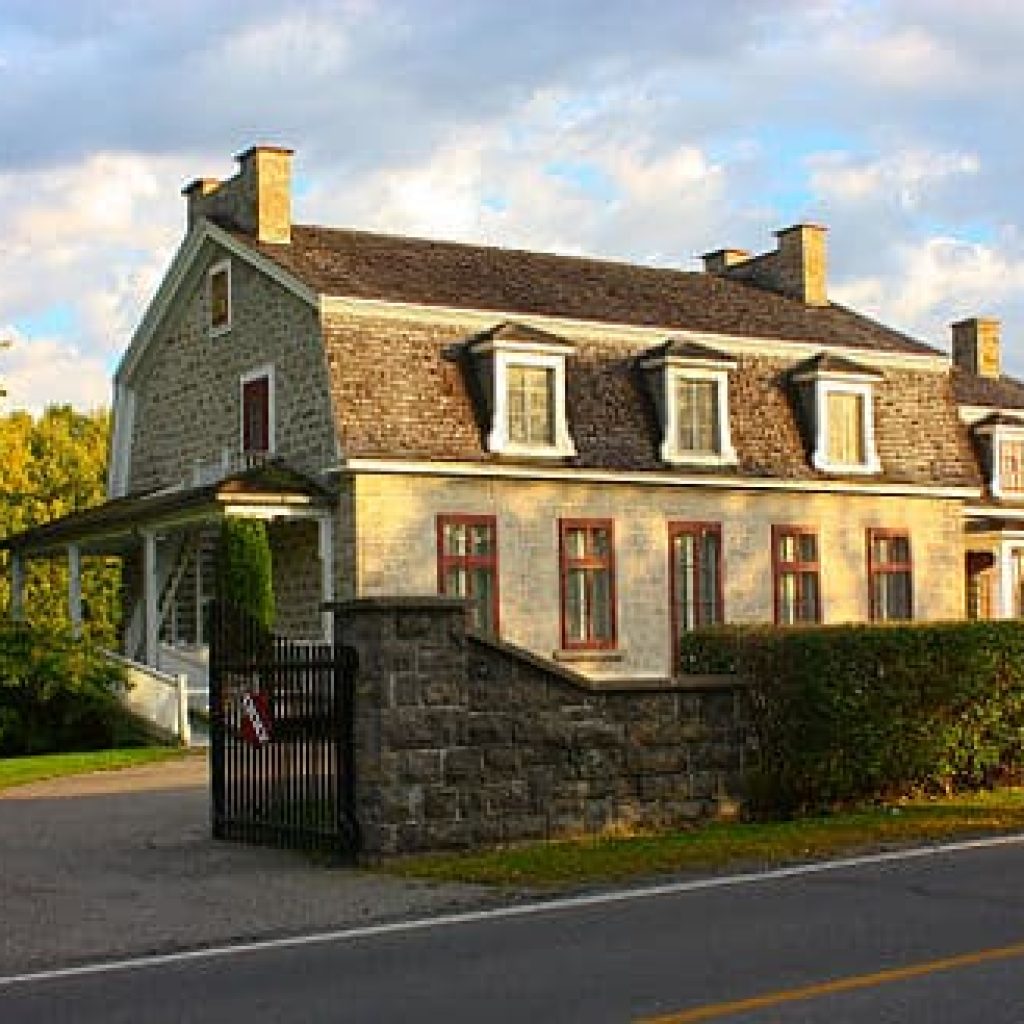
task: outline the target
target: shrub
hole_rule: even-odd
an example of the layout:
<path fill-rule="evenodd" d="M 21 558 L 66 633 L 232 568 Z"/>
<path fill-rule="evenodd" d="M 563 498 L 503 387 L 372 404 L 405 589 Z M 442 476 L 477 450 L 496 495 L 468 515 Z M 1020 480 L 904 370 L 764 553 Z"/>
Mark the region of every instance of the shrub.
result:
<path fill-rule="evenodd" d="M 702 631 L 682 638 L 684 671 L 734 671 L 750 679 L 749 703 L 753 750 L 748 777 L 748 794 L 752 809 L 779 812 L 815 810 L 839 803 L 887 796 L 917 788 L 944 789 L 979 786 L 1020 770 L 1024 756 L 1024 627 L 1014 621 L 933 624 L 867 625 L 798 628 L 744 627 Z"/>
<path fill-rule="evenodd" d="M 275 615 L 271 552 L 266 526 L 262 521 L 227 517 L 222 524 L 218 568 L 219 587 L 218 596 L 223 602 L 245 612 L 267 631 L 272 627 Z"/>
<path fill-rule="evenodd" d="M 0 756 L 97 749 L 141 743 L 147 739 L 142 729 L 120 704 L 114 687 L 121 682 L 121 672 L 88 643 L 71 639 L 66 632 L 40 627 L 6 623 L 0 625 Z"/>

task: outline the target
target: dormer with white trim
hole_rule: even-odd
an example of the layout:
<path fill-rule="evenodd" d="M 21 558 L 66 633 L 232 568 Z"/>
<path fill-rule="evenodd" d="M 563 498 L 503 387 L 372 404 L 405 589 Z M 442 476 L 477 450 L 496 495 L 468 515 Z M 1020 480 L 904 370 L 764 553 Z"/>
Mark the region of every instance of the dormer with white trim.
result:
<path fill-rule="evenodd" d="M 832 474 L 879 474 L 882 470 L 875 439 L 874 391 L 876 384 L 884 378 L 881 373 L 836 356 L 823 353 L 796 367 L 789 377 L 797 388 L 809 436 L 812 466 L 822 472 Z"/>
<path fill-rule="evenodd" d="M 576 349 L 555 336 L 520 324 L 505 323 L 474 338 L 467 347 L 477 380 L 479 396 L 484 407 L 486 426 L 485 448 L 493 454 L 545 458 L 573 457 L 577 452 L 568 427 L 566 389 L 566 360 Z"/>
<path fill-rule="evenodd" d="M 670 340 L 646 353 L 638 362 L 658 415 L 661 431 L 660 458 L 669 465 L 728 466 L 738 462 L 731 438 L 729 400 L 729 375 L 738 365 L 730 356 L 695 343 Z"/>

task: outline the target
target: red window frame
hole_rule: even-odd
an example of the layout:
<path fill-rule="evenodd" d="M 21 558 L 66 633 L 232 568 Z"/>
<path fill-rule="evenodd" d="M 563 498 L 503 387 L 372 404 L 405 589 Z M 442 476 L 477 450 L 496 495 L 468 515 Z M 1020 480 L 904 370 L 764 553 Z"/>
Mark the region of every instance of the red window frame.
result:
<path fill-rule="evenodd" d="M 913 559 L 909 531 L 904 529 L 869 528 L 866 532 L 869 612 L 871 621 L 909 621 L 913 619 Z M 892 573 L 907 573 L 909 580 L 908 605 L 908 614 L 906 618 L 882 617 L 877 606 L 875 582 L 875 576 Z M 876 559 L 874 541 L 878 539 L 902 539 L 906 541 L 907 557 L 906 561 L 881 561 Z"/>
<path fill-rule="evenodd" d="M 614 523 L 611 519 L 571 519 L 559 519 L 559 553 L 561 645 L 564 650 L 608 650 L 617 648 L 617 607 Z M 574 569 L 593 570 L 607 569 L 609 580 L 608 595 L 610 636 L 606 638 L 594 637 L 592 633 L 593 613 L 588 614 L 588 636 L 582 640 L 569 639 L 566 611 L 569 572 Z M 567 535 L 572 529 L 585 531 L 585 554 L 581 557 L 569 557 L 567 545 Z M 594 551 L 593 536 L 600 532 L 607 532 L 607 556 L 602 556 Z M 585 598 L 588 607 L 593 607 L 593 585 L 588 575 Z"/>
<path fill-rule="evenodd" d="M 438 594 L 447 594 L 446 583 L 448 571 L 452 568 L 464 568 L 472 588 L 472 569 L 491 568 L 492 579 L 491 616 L 494 638 L 500 637 L 499 565 L 497 527 L 496 517 L 491 515 L 444 514 L 436 516 L 437 572 Z M 444 532 L 446 526 L 486 527 L 491 533 L 491 553 L 486 555 L 462 554 L 446 554 Z M 471 592 L 467 597 L 472 598 Z"/>
<path fill-rule="evenodd" d="M 265 374 L 242 381 L 242 454 L 265 455 L 271 452 L 270 423 L 270 376 Z M 259 418 L 258 429 L 261 437 L 254 437 L 254 420 L 252 410 L 254 402 L 259 402 L 257 410 Z M 263 443 L 261 448 L 257 443 L 261 439 Z"/>
<path fill-rule="evenodd" d="M 688 535 L 695 537 L 693 576 L 693 594 L 698 595 L 702 567 L 699 540 L 708 535 L 713 535 L 717 541 L 718 553 L 714 600 L 714 624 L 724 623 L 723 560 L 722 528 L 720 523 L 697 521 L 670 521 L 668 525 L 668 545 L 670 602 L 673 654 L 673 665 L 678 662 L 681 627 L 677 594 L 677 564 L 674 543 L 678 537 Z M 701 602 L 697 601 L 695 605 L 696 628 L 710 624 L 701 620 Z"/>
<path fill-rule="evenodd" d="M 818 530 L 814 527 L 788 524 L 772 526 L 772 552 L 774 611 L 774 620 L 776 625 L 783 625 L 781 618 L 781 581 L 784 574 L 795 574 L 797 581 L 797 606 L 803 606 L 802 575 L 812 573 L 816 576 L 817 584 L 815 588 L 814 620 L 800 619 L 793 625 L 821 624 L 821 583 L 820 560 L 820 540 Z M 813 562 L 800 560 L 783 561 L 779 555 L 780 541 L 787 536 L 797 537 L 814 536 L 816 557 Z"/>

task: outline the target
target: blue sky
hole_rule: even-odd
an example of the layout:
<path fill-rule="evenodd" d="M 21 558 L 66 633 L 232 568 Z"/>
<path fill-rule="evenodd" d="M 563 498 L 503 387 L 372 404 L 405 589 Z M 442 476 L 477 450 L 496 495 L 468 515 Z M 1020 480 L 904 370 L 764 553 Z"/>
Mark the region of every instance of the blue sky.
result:
<path fill-rule="evenodd" d="M 0 8 L 0 335 L 14 342 L 0 357 L 7 409 L 67 400 L 85 409 L 108 402 L 110 374 L 184 232 L 183 184 L 195 176 L 229 176 L 233 154 L 258 141 L 285 144 L 296 149 L 296 217 L 300 220 L 600 256 L 696 269 L 699 253 L 726 245 L 760 251 L 773 245 L 771 231 L 806 218 L 829 226 L 830 295 L 945 349 L 951 320 L 980 313 L 1002 318 L 1006 367 L 1024 375 L 1024 151 L 1015 138 L 1024 83 L 1024 6 L 1012 1 L 756 0 L 511 3 L 497 0 L 223 0 L 216 5 L 192 0 L 4 0 Z"/>

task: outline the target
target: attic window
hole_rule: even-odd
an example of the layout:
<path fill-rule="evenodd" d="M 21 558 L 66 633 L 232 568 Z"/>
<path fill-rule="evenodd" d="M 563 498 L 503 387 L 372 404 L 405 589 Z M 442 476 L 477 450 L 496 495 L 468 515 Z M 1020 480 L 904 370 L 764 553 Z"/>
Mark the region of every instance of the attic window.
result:
<path fill-rule="evenodd" d="M 732 446 L 729 419 L 729 372 L 737 365 L 729 356 L 691 343 L 669 342 L 649 352 L 640 362 L 660 419 L 662 437 L 660 453 L 663 461 L 675 464 L 727 465 L 736 463 L 736 453 Z"/>
<path fill-rule="evenodd" d="M 797 369 L 792 378 L 804 392 L 803 401 L 812 449 L 811 461 L 815 468 L 823 472 L 850 474 L 872 474 L 880 472 L 882 468 L 876 448 L 874 414 L 874 387 L 882 374 L 837 357 L 823 355 L 815 358 Z"/>
<path fill-rule="evenodd" d="M 533 457 L 565 457 L 575 455 L 576 450 L 568 429 L 566 393 L 566 358 L 574 349 L 553 336 L 523 325 L 503 324 L 473 340 L 468 349 L 477 370 L 487 424 L 486 447 L 492 453 Z"/>
<path fill-rule="evenodd" d="M 973 430 L 984 440 L 987 454 L 990 490 L 995 498 L 1011 497 L 1018 498 L 1024 495 L 1024 419 L 996 413 L 977 423 Z"/>
<path fill-rule="evenodd" d="M 226 260 L 213 265 L 207 275 L 209 319 L 209 332 L 212 337 L 230 330 L 232 318 L 231 271 L 230 262 Z"/>

